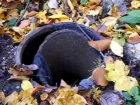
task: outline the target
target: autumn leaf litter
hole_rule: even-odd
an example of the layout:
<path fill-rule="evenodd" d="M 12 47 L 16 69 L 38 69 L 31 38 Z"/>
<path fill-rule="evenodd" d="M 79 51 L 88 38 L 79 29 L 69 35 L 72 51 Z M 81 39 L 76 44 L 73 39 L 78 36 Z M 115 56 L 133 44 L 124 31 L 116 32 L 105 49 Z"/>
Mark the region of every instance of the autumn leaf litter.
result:
<path fill-rule="evenodd" d="M 38 105 L 37 99 L 33 95 L 40 91 L 44 91 L 40 94 L 40 98 L 42 105 L 45 101 L 53 105 L 92 105 L 95 101 L 99 104 L 106 105 L 106 103 L 111 103 L 109 100 L 114 100 L 112 105 L 120 105 L 124 104 L 134 105 L 138 105 L 140 101 L 137 97 L 140 97 L 138 94 L 132 94 L 139 91 L 139 82 L 133 75 L 133 77 L 129 74 L 131 70 L 131 66 L 126 64 L 122 61 L 123 53 L 124 48 L 123 47 L 126 42 L 134 44 L 140 42 L 140 0 L 135 0 L 129 1 L 128 6 L 124 3 L 115 3 L 109 10 L 104 17 L 103 14 L 104 9 L 102 3 L 104 1 L 96 0 L 50 0 L 42 3 L 41 1 L 19 0 L 16 1 L 12 0 L 1 0 L 0 15 L 0 34 L 6 34 L 13 38 L 15 44 L 21 42 L 28 34 L 36 29 L 41 26 L 61 22 L 71 22 L 75 21 L 79 24 L 83 24 L 101 34 L 104 38 L 104 40 L 96 41 L 88 41 L 89 45 L 93 47 L 99 51 L 107 51 L 112 54 L 105 56 L 105 66 L 103 67 L 96 68 L 88 79 L 85 79 L 92 88 L 84 93 L 84 94 L 78 91 L 77 86 L 72 87 L 67 84 L 62 79 L 60 87 L 50 87 L 46 88 L 43 86 L 38 85 L 38 86 L 33 85 L 29 80 L 30 78 L 26 76 L 33 74 L 33 69 L 27 70 L 22 66 L 20 70 L 16 67 L 11 67 L 9 71 L 12 75 L 8 80 L 13 79 L 22 81 L 21 86 L 22 89 L 19 93 L 15 91 L 6 97 L 4 92 L 0 90 L 0 100 L 3 104 L 14 105 Z M 110 83 L 113 83 L 113 89 L 109 91 L 102 88 L 108 87 Z M 66 6 L 70 12 L 70 14 L 66 14 L 65 7 Z M 96 83 L 92 87 L 91 85 L 91 81 Z M 136 97 L 134 101 L 132 97 Z M 103 99 L 108 98 L 108 100 Z"/>

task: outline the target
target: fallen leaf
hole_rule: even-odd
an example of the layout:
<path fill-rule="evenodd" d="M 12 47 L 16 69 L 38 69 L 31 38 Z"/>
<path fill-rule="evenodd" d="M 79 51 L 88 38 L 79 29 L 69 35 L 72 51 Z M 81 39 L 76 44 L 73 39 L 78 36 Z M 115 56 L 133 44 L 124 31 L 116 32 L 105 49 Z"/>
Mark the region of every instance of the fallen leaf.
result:
<path fill-rule="evenodd" d="M 29 20 L 25 20 L 21 21 L 21 24 L 19 26 L 20 28 L 24 28 L 28 26 L 29 26 L 30 22 Z"/>
<path fill-rule="evenodd" d="M 8 2 L 6 1 L 8 0 L 2 0 L 2 6 L 8 9 L 16 9 L 20 3 L 19 1 L 15 1 L 15 0 Z"/>
<path fill-rule="evenodd" d="M 93 80 L 96 80 L 94 81 L 98 84 L 96 85 L 107 86 L 108 84 L 108 82 L 106 78 L 105 79 L 105 75 L 107 72 L 104 68 L 100 67 L 98 69 L 97 67 L 94 71 L 93 69 L 92 76 Z"/>
<path fill-rule="evenodd" d="M 96 15 L 100 15 L 102 12 L 102 7 L 101 6 L 97 6 L 94 10 L 90 10 L 89 13 L 89 15 L 96 16 Z"/>
<path fill-rule="evenodd" d="M 5 105 L 7 104 L 10 105 L 16 105 L 18 102 L 18 94 L 15 90 L 14 93 L 13 91 L 11 95 L 10 93 L 10 95 L 6 97 L 5 101 Z"/>
<path fill-rule="evenodd" d="M 38 13 L 36 11 L 32 11 L 28 13 L 27 13 L 26 17 L 28 18 L 36 15 Z"/>
<path fill-rule="evenodd" d="M 32 93 L 32 95 L 41 90 L 45 88 L 44 86 L 36 86 L 33 88 L 29 88 L 31 89 L 25 90 L 28 91 L 31 95 Z"/>
<path fill-rule="evenodd" d="M 6 20 L 1 20 L 0 18 L 0 26 L 3 26 L 3 24 L 5 21 Z"/>
<path fill-rule="evenodd" d="M 36 17 L 39 19 L 40 23 L 46 23 L 48 20 L 46 16 L 47 11 L 45 10 L 43 11 L 41 11 L 36 14 Z"/>
<path fill-rule="evenodd" d="M 33 86 L 31 82 L 27 80 L 23 80 L 21 86 L 21 87 L 23 90 L 27 90 L 33 88 Z"/>
<path fill-rule="evenodd" d="M 12 27 L 13 31 L 17 32 L 19 35 L 24 35 L 24 29 L 23 29 L 19 27 Z"/>
<path fill-rule="evenodd" d="M 5 14 L 3 13 L 7 10 L 4 8 L 0 7 L 0 19 L 5 19 Z"/>
<path fill-rule="evenodd" d="M 4 28 L 2 27 L 0 27 L 0 34 L 3 34 L 4 32 Z"/>
<path fill-rule="evenodd" d="M 9 76 L 11 77 L 7 80 L 17 80 L 21 81 L 25 80 L 29 80 L 29 77 L 25 76 L 18 76 L 12 75 L 14 76 Z"/>
<path fill-rule="evenodd" d="M 0 103 L 1 101 L 4 105 L 5 102 L 5 98 L 6 99 L 5 95 L 3 91 L 0 91 Z"/>
<path fill-rule="evenodd" d="M 140 7 L 140 1 L 138 0 L 132 0 L 131 5 L 132 8 L 137 9 Z"/>
<path fill-rule="evenodd" d="M 139 43 L 140 41 L 140 37 L 137 32 L 134 32 L 127 37 L 127 42 L 132 43 Z"/>
<path fill-rule="evenodd" d="M 8 70 L 9 73 L 14 75 L 15 76 L 27 76 L 33 74 L 33 71 L 31 70 L 21 71 L 17 70 L 14 68 L 10 68 L 9 72 Z"/>
<path fill-rule="evenodd" d="M 57 9 L 58 8 L 58 4 L 57 0 L 49 0 L 48 4 L 49 8 L 53 8 Z"/>
<path fill-rule="evenodd" d="M 110 46 L 111 51 L 116 55 L 122 57 L 123 57 L 123 48 L 120 44 L 113 40 L 112 39 Z"/>
<path fill-rule="evenodd" d="M 113 17 L 109 16 L 110 17 L 106 17 L 102 19 L 102 25 L 103 23 L 106 27 L 107 25 L 107 30 L 109 31 L 113 29 L 113 27 L 117 22 L 117 17 Z"/>
<path fill-rule="evenodd" d="M 128 76 L 124 76 L 119 78 L 118 79 L 115 84 L 115 89 L 121 91 L 130 91 L 131 88 L 135 86 L 138 86 L 138 83 L 136 79 L 132 77 Z"/>
<path fill-rule="evenodd" d="M 108 72 L 105 76 L 108 81 L 112 81 L 115 82 L 120 78 L 123 76 L 127 76 L 129 72 L 128 66 L 125 65 L 122 61 L 118 60 L 117 60 L 114 62 L 106 63 L 106 68 L 105 68 Z"/>
<path fill-rule="evenodd" d="M 5 0 L 8 2 L 15 1 L 13 0 Z"/>
<path fill-rule="evenodd" d="M 61 80 L 60 86 L 66 88 L 72 88 L 63 80 Z"/>
<path fill-rule="evenodd" d="M 108 49 L 111 43 L 111 39 L 102 39 L 104 40 L 92 41 L 88 41 L 88 42 L 90 46 L 95 48 L 95 49 L 99 51 L 103 51 Z"/>
<path fill-rule="evenodd" d="M 7 13 L 7 20 L 9 20 L 14 19 L 12 18 L 18 19 L 19 16 L 18 9 L 11 9 L 13 10 L 9 10 Z"/>
<path fill-rule="evenodd" d="M 69 19 L 69 17 L 65 15 L 61 14 L 55 14 L 48 17 L 51 19 Z"/>
<path fill-rule="evenodd" d="M 40 99 L 43 101 L 47 99 L 48 98 L 48 94 L 49 93 L 45 92 L 44 93 L 40 95 Z"/>

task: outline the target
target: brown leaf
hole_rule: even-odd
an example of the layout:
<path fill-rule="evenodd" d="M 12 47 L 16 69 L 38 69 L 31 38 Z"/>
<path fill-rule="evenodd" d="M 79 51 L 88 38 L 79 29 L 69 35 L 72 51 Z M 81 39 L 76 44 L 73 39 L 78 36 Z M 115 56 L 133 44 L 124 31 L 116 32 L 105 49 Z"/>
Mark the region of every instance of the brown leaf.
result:
<path fill-rule="evenodd" d="M 5 101 L 5 97 L 6 99 L 4 92 L 2 91 L 0 91 L 0 103 L 1 101 L 4 105 Z"/>
<path fill-rule="evenodd" d="M 105 75 L 107 72 L 104 68 L 100 67 L 98 68 L 97 68 L 93 71 L 92 76 L 93 80 L 95 80 L 95 82 L 99 85 L 103 86 L 107 86 L 108 84 L 108 82 L 106 78 L 105 79 Z"/>
<path fill-rule="evenodd" d="M 16 9 L 17 7 L 20 3 L 21 2 L 15 1 L 7 2 L 6 0 L 2 0 L 2 6 L 8 9 Z"/>
<path fill-rule="evenodd" d="M 49 93 L 45 92 L 44 93 L 40 95 L 40 99 L 43 101 L 47 99 L 48 98 L 48 94 Z"/>
<path fill-rule="evenodd" d="M 7 80 L 17 80 L 21 81 L 25 80 L 29 80 L 30 79 L 26 76 L 13 76 L 13 75 Z"/>
<path fill-rule="evenodd" d="M 36 11 L 33 11 L 29 12 L 26 16 L 27 18 L 30 17 L 34 16 L 38 13 Z"/>
<path fill-rule="evenodd" d="M 132 43 L 136 43 L 140 42 L 140 35 L 139 37 L 138 33 L 135 32 L 130 35 L 129 36 L 127 39 L 127 42 Z"/>
<path fill-rule="evenodd" d="M 25 71 L 21 71 L 17 70 L 14 68 L 10 68 L 9 73 L 14 75 L 17 76 L 25 76 L 33 74 L 33 71 L 31 70 Z"/>
<path fill-rule="evenodd" d="M 109 48 L 111 41 L 111 39 L 102 39 L 104 40 L 92 41 L 88 41 L 88 42 L 90 46 L 95 48 L 96 50 L 101 51 L 107 50 Z"/>

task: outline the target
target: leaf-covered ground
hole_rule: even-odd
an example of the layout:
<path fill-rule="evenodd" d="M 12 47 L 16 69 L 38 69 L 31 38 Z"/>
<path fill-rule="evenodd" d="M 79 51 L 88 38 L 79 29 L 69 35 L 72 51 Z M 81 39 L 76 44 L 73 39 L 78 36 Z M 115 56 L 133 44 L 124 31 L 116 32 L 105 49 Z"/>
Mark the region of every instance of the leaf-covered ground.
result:
<path fill-rule="evenodd" d="M 0 3 L 0 45 L 0 71 L 8 70 L 11 75 L 12 76 L 5 79 L 12 80 L 21 81 L 21 89 L 19 93 L 19 88 L 14 90 L 10 95 L 5 93 L 5 91 L 0 91 L 0 101 L 2 104 L 13 105 L 101 105 L 140 105 L 140 90 L 139 86 L 140 80 L 140 67 L 139 63 L 140 59 L 138 56 L 140 52 L 139 44 L 140 40 L 140 0 L 74 0 L 1 0 Z M 62 79 L 60 87 L 42 86 L 31 80 L 28 76 L 33 74 L 33 70 L 37 68 L 36 65 L 29 65 L 32 67 L 28 71 L 26 65 L 22 65 L 14 67 L 11 66 L 14 64 L 13 58 L 16 47 L 28 34 L 33 31 L 39 27 L 60 22 L 74 22 L 77 24 L 82 24 L 94 30 L 101 35 L 105 39 L 98 41 L 88 41 L 89 45 L 98 50 L 99 51 L 103 51 L 107 52 L 103 55 L 104 59 L 104 64 L 94 70 L 90 78 L 82 80 L 80 85 L 73 87 L 66 84 Z M 0 73 L 1 87 L 3 80 L 4 76 Z M 14 48 L 11 40 L 8 36 L 12 38 L 14 42 Z"/>

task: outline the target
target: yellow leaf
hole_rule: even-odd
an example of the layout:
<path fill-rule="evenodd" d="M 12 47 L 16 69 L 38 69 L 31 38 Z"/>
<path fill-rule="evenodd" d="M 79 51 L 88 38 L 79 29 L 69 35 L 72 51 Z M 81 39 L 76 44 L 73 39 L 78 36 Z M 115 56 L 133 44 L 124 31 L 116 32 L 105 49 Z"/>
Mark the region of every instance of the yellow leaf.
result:
<path fill-rule="evenodd" d="M 128 66 L 127 66 L 122 62 L 124 61 L 116 60 L 114 63 L 110 62 L 112 63 L 108 63 L 107 62 L 106 67 L 105 69 L 109 71 L 105 76 L 107 80 L 115 82 L 120 78 L 123 76 L 124 76 L 128 75 L 129 71 Z"/>
<path fill-rule="evenodd" d="M 44 93 L 40 95 L 40 99 L 43 101 L 47 99 L 48 98 L 48 94 L 49 93 L 45 92 Z"/>
<path fill-rule="evenodd" d="M 20 35 L 23 35 L 24 33 L 24 29 L 23 29 L 19 27 L 12 27 L 12 29 Z"/>
<path fill-rule="evenodd" d="M 123 47 L 117 42 L 113 40 L 112 39 L 110 46 L 111 51 L 116 55 L 122 57 L 123 57 Z"/>
<path fill-rule="evenodd" d="M 0 91 L 0 100 L 4 105 L 6 97 L 5 96 L 4 92 Z"/>
<path fill-rule="evenodd" d="M 138 0 L 133 0 L 131 3 L 131 7 L 135 9 L 136 9 L 140 8 L 140 1 Z"/>
<path fill-rule="evenodd" d="M 102 12 L 102 7 L 101 6 L 97 6 L 94 10 L 90 10 L 89 13 L 89 15 L 95 16 L 101 14 Z"/>
<path fill-rule="evenodd" d="M 33 88 L 33 86 L 31 82 L 27 80 L 23 80 L 25 81 L 22 81 L 21 87 L 23 90 L 27 90 Z"/>
<path fill-rule="evenodd" d="M 54 19 L 69 19 L 69 17 L 65 15 L 61 14 L 55 14 L 51 16 L 49 16 L 49 18 Z"/>
<path fill-rule="evenodd" d="M 6 97 L 5 102 L 6 105 L 8 102 L 8 105 L 16 105 L 18 102 L 18 94 L 15 90 L 13 93 Z"/>
<path fill-rule="evenodd" d="M 113 71 L 115 69 L 114 64 L 115 63 L 110 62 L 112 63 L 106 63 L 106 68 L 104 68 L 108 71 Z"/>
<path fill-rule="evenodd" d="M 4 13 L 6 10 L 5 8 L 0 7 L 0 14 Z"/>
<path fill-rule="evenodd" d="M 48 21 L 46 15 L 47 11 L 45 9 L 44 11 L 38 12 L 36 15 L 37 18 L 39 19 L 40 23 L 46 23 Z"/>
<path fill-rule="evenodd" d="M 73 97 L 74 103 L 77 105 L 86 105 L 87 103 L 83 96 L 81 96 L 77 94 L 76 93 Z"/>
<path fill-rule="evenodd" d="M 4 12 L 7 10 L 4 8 L 0 7 L 0 19 L 4 19 L 5 17 Z"/>
<path fill-rule="evenodd" d="M 18 9 L 11 9 L 13 10 L 9 10 L 7 13 L 7 20 L 12 20 L 10 19 L 14 18 L 18 19 L 19 16 Z"/>
<path fill-rule="evenodd" d="M 36 99 L 33 98 L 31 94 L 32 93 L 30 93 L 27 91 L 21 90 L 23 91 L 20 91 L 19 95 L 18 93 L 14 91 L 13 93 L 6 97 L 6 99 L 5 104 L 10 105 L 38 105 Z"/>
<path fill-rule="evenodd" d="M 137 86 L 138 86 L 138 83 L 136 79 L 132 77 L 128 76 L 124 76 L 120 78 L 116 81 L 115 86 L 115 90 L 124 91 L 129 91 L 132 87 Z"/>
<path fill-rule="evenodd" d="M 117 22 L 117 18 L 116 17 L 112 17 L 110 16 L 102 19 L 102 24 L 106 25 L 107 27 L 115 25 Z"/>

